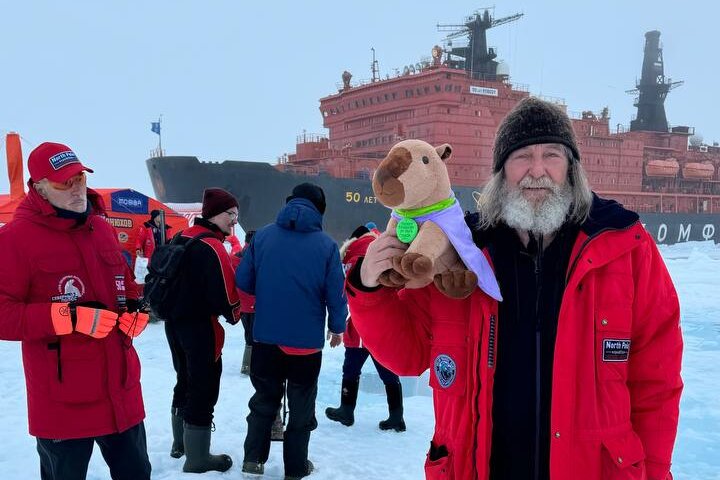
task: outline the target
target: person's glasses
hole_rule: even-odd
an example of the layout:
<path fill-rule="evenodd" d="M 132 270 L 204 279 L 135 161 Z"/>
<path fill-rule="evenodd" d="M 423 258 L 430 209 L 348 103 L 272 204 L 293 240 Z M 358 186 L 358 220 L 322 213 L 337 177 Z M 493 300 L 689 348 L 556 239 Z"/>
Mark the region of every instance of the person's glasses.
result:
<path fill-rule="evenodd" d="M 61 183 L 57 182 L 48 181 L 49 185 L 54 189 L 60 191 L 65 191 L 69 190 L 78 184 L 81 185 L 86 185 L 86 177 L 84 172 L 81 173 L 72 177 L 66 181 Z"/>
<path fill-rule="evenodd" d="M 233 211 L 225 211 L 225 213 L 229 216 L 231 220 L 236 219 L 238 218 L 238 214 L 240 213 Z"/>

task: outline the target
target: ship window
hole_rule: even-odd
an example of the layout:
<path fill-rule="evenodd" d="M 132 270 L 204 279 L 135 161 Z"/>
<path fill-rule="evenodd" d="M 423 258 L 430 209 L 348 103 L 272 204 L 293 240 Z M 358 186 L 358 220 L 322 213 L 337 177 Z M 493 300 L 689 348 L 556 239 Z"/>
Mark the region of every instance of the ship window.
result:
<path fill-rule="evenodd" d="M 395 100 L 396 98 L 396 92 L 392 92 L 392 99 Z"/>
<path fill-rule="evenodd" d="M 440 92 L 441 90 L 441 85 L 437 84 L 434 87 L 436 92 Z"/>
<path fill-rule="evenodd" d="M 461 86 L 457 85 L 454 88 L 454 92 L 456 93 L 460 93 L 461 91 Z"/>
<path fill-rule="evenodd" d="M 451 74 L 447 73 L 446 74 L 446 79 L 450 79 L 451 78 Z"/>
<path fill-rule="evenodd" d="M 450 84 L 446 84 L 444 89 L 446 93 L 447 92 L 451 92 L 452 90 L 452 85 Z"/>
<path fill-rule="evenodd" d="M 386 102 L 387 100 L 388 102 L 389 98 L 388 94 L 384 94 L 384 98 Z"/>
<path fill-rule="evenodd" d="M 429 93 L 429 88 L 430 87 L 426 86 L 424 88 L 424 93 L 427 94 Z"/>
<path fill-rule="evenodd" d="M 422 94 L 422 92 L 420 88 L 417 88 L 416 91 L 416 93 L 418 96 Z"/>
<path fill-rule="evenodd" d="M 381 101 L 381 97 L 378 95 L 376 98 L 377 103 L 380 103 Z"/>
<path fill-rule="evenodd" d="M 371 97 L 369 97 L 369 104 L 372 105 L 373 103 L 373 98 Z"/>
<path fill-rule="evenodd" d="M 362 99 L 362 105 L 365 106 L 366 106 L 366 103 L 365 99 Z"/>
<path fill-rule="evenodd" d="M 353 102 L 355 103 L 355 107 L 358 108 L 359 106 L 359 105 L 358 101 Z"/>

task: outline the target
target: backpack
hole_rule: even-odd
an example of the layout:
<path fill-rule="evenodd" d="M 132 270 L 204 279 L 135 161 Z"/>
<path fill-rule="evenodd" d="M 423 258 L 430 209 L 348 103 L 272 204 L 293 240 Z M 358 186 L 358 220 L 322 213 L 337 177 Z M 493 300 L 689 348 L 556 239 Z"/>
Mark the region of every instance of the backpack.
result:
<path fill-rule="evenodd" d="M 154 315 L 160 319 L 167 320 L 177 302 L 177 284 L 182 275 L 182 265 L 185 253 L 191 245 L 203 238 L 216 236 L 211 233 L 203 233 L 199 234 L 183 244 L 178 243 L 182 232 L 178 232 L 173 238 L 170 243 L 156 247 L 150 260 L 143 290 L 144 302 Z"/>

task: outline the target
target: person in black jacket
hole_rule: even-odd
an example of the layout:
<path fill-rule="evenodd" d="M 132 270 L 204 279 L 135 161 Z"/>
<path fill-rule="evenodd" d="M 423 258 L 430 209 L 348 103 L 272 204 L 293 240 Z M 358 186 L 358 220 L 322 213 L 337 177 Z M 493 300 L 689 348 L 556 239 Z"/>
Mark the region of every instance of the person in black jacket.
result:
<path fill-rule="evenodd" d="M 182 267 L 184 274 L 179 280 L 173 296 L 177 301 L 165 323 L 165 329 L 177 377 L 172 404 L 173 444 L 170 455 L 176 458 L 186 455 L 183 471 L 200 473 L 212 470 L 226 471 L 233 465 L 229 455 L 209 455 L 213 410 L 218 398 L 222 367 L 221 352 L 224 341 L 224 331 L 217 319 L 222 314 L 232 325 L 240 321 L 240 298 L 234 283 L 233 270 L 230 257 L 223 245 L 224 238 L 230 234 L 238 216 L 238 202 L 232 194 L 220 188 L 205 189 L 203 200 L 202 216 L 195 219 L 194 225 L 182 232 L 176 242 L 185 243 L 202 234 L 213 234 L 195 242 L 186 249 Z"/>

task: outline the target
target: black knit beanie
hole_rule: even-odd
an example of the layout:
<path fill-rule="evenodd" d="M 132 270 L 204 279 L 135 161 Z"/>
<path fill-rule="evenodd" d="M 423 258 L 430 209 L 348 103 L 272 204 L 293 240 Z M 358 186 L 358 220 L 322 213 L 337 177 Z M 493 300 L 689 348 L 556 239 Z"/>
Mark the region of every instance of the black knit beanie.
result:
<path fill-rule="evenodd" d="M 204 219 L 209 219 L 217 215 L 234 207 L 239 207 L 237 199 L 229 192 L 221 188 L 206 188 L 203 194 L 202 210 L 201 214 Z"/>
<path fill-rule="evenodd" d="M 321 187 L 318 186 L 311 183 L 303 183 L 294 187 L 291 195 L 287 197 L 286 202 L 296 198 L 303 198 L 311 201 L 318 210 L 321 215 L 326 211 L 326 202 L 324 193 Z"/>
<path fill-rule="evenodd" d="M 497 173 L 502 169 L 509 155 L 516 150 L 531 145 L 545 143 L 560 143 L 571 149 L 576 160 L 580 158 L 575 136 L 570 119 L 564 111 L 557 105 L 532 97 L 528 97 L 520 102 L 503 120 L 497 130 L 493 152 L 493 172 Z"/>
<path fill-rule="evenodd" d="M 362 226 L 357 227 L 352 233 L 349 238 L 351 239 L 355 239 L 359 238 L 363 235 L 367 234 L 370 230 L 364 225 L 360 225 Z"/>

